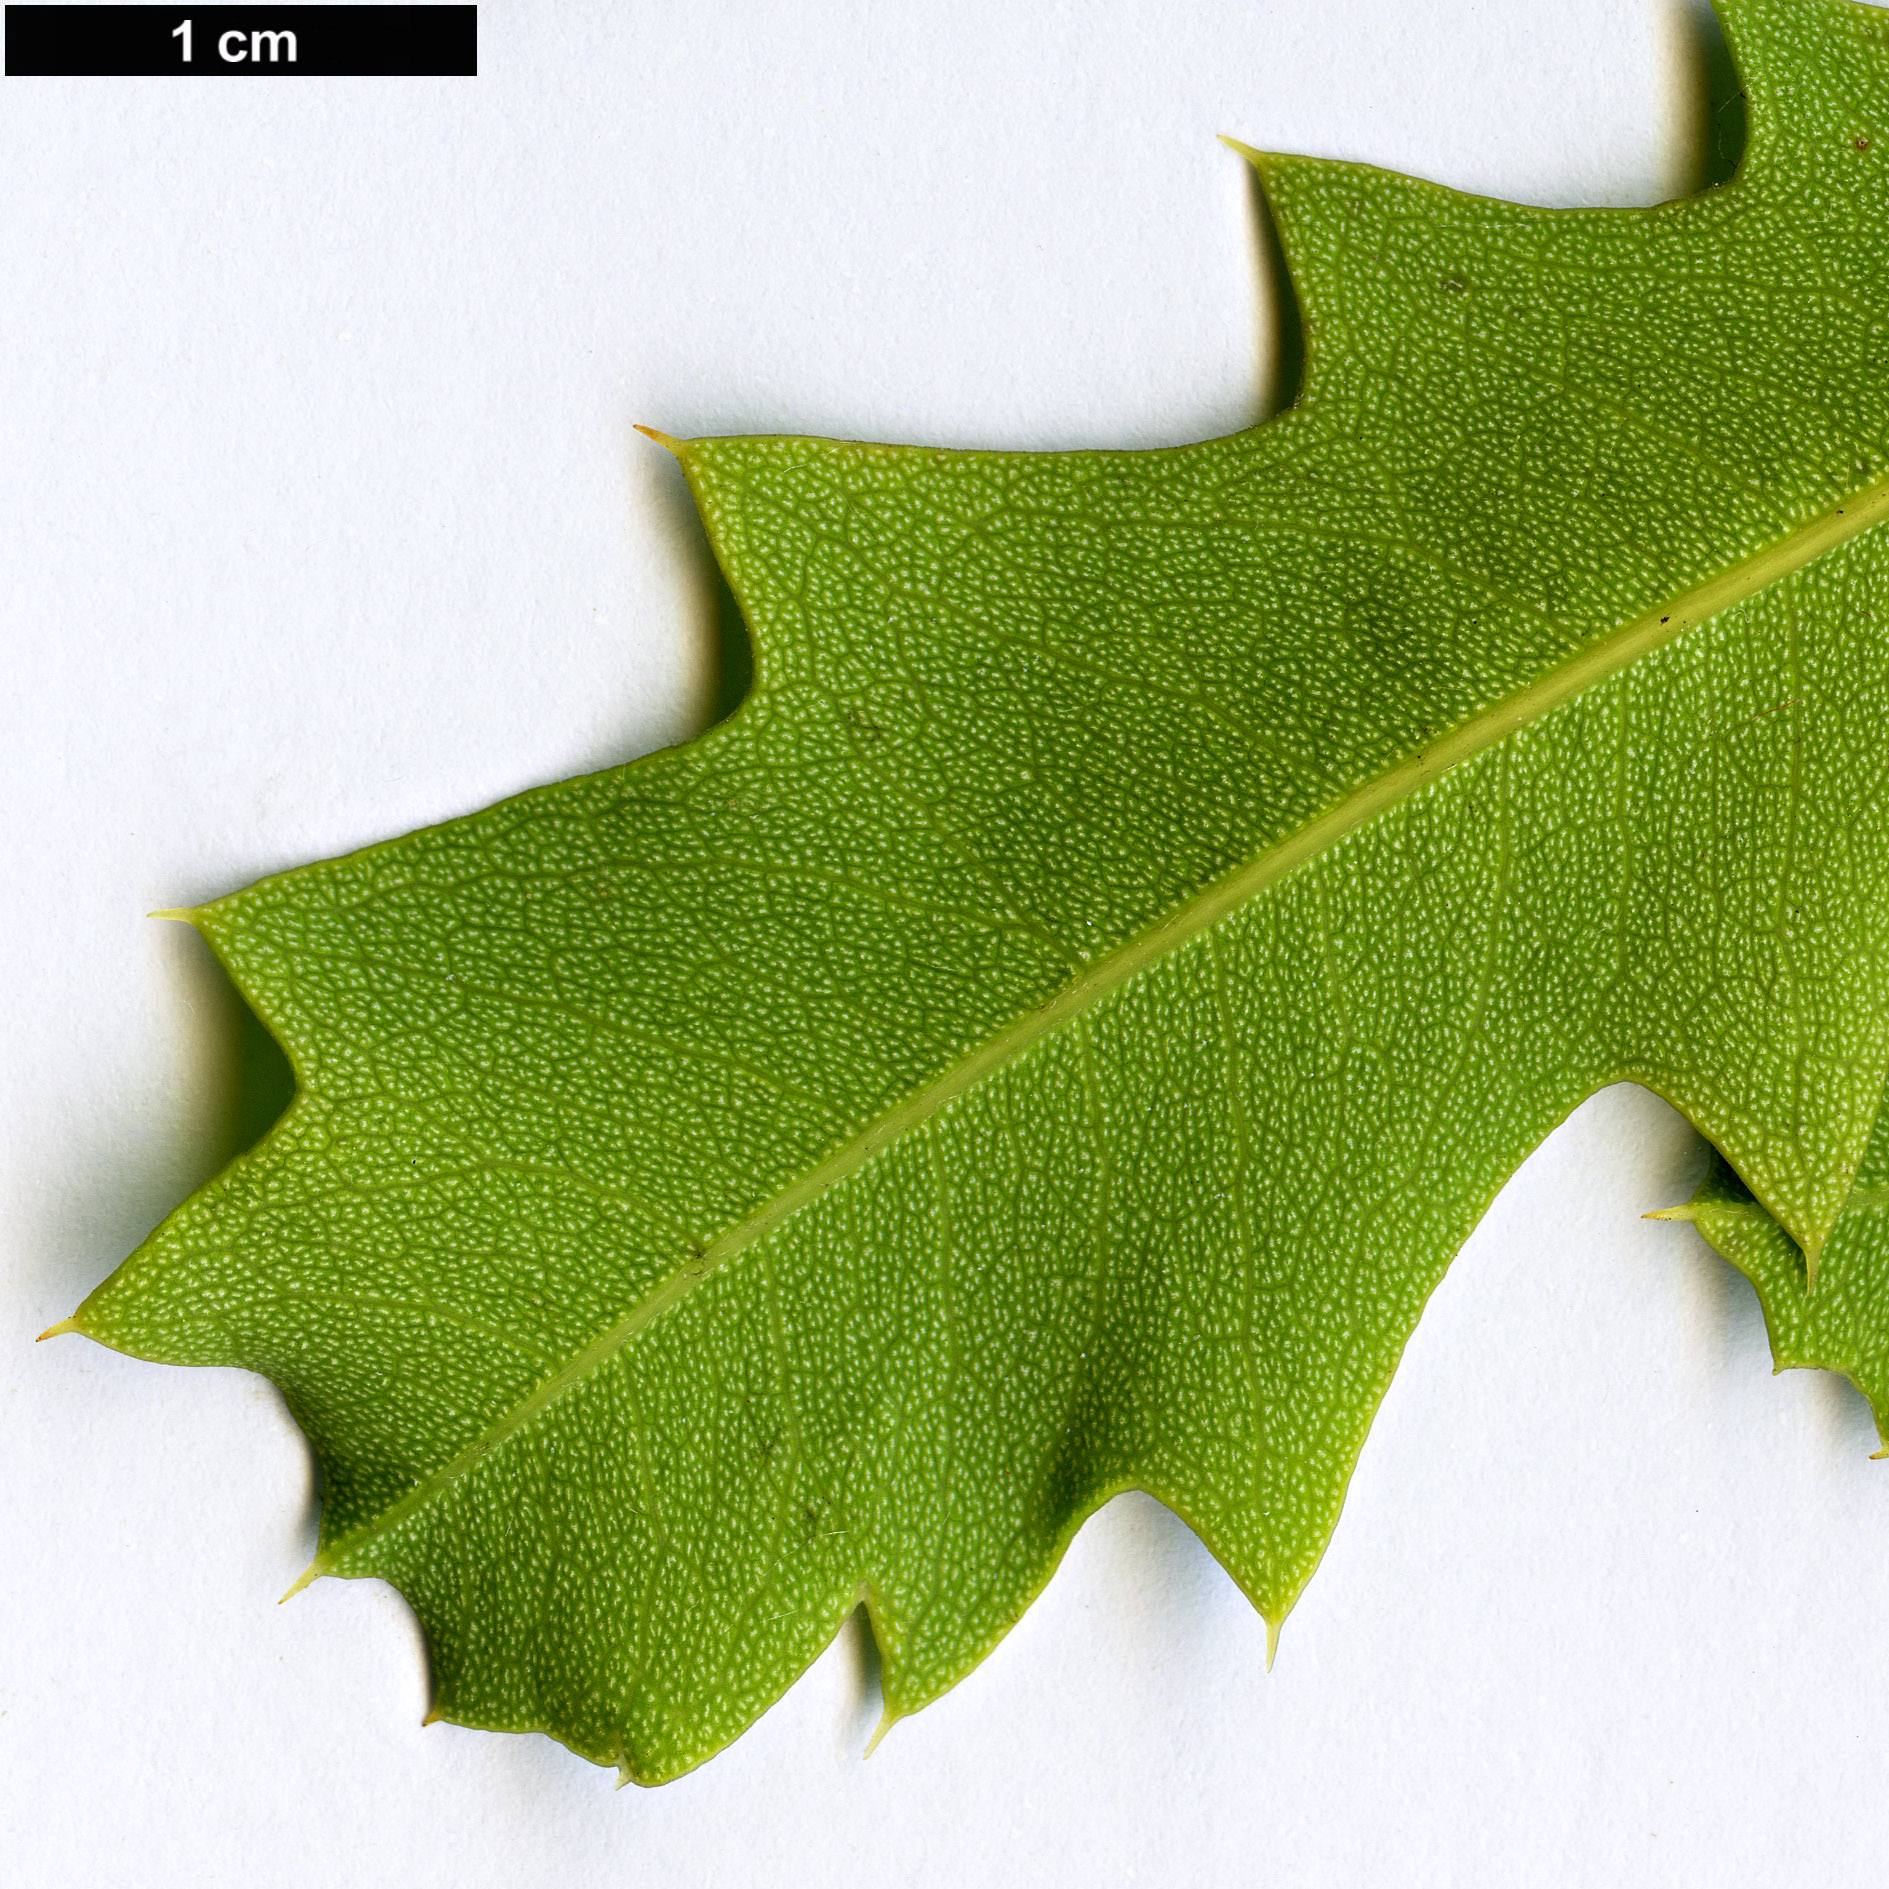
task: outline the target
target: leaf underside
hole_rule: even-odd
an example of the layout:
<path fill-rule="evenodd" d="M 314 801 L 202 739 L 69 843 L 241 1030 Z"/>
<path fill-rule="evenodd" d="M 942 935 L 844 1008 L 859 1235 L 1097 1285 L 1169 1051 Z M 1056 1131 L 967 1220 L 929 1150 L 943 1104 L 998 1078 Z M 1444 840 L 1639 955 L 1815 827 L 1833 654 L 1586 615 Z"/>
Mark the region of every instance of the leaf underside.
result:
<path fill-rule="evenodd" d="M 278 1382 L 319 1454 L 325 1498 L 317 1573 L 385 1577 L 409 1598 L 429 1636 L 440 1716 L 545 1732 L 643 1782 L 685 1771 L 749 1725 L 867 1600 L 890 1720 L 935 1699 L 998 1642 L 1098 1503 L 1138 1486 L 1184 1515 L 1276 1629 L 1315 1568 L 1398 1355 L 1449 1260 L 1516 1165 L 1586 1095 L 1625 1078 L 1663 1094 L 1713 1141 L 1721 1163 L 1685 1214 L 1759 1286 L 1780 1360 L 1842 1369 L 1889 1415 L 1889 1151 L 1871 1139 L 1889 1058 L 1889 635 L 1889 22 L 1834 0 L 1720 0 L 1748 98 L 1749 148 L 1730 185 L 1653 210 L 1554 212 L 1489 202 L 1353 164 L 1255 155 L 1302 301 L 1308 377 L 1295 409 L 1249 433 L 1171 451 L 1024 455 L 714 438 L 676 447 L 755 644 L 754 688 L 738 713 L 698 741 L 223 898 L 193 918 L 295 1065 L 296 1100 L 267 1141 L 181 1207 L 79 1310 L 73 1327 L 142 1357 L 251 1367 Z"/>

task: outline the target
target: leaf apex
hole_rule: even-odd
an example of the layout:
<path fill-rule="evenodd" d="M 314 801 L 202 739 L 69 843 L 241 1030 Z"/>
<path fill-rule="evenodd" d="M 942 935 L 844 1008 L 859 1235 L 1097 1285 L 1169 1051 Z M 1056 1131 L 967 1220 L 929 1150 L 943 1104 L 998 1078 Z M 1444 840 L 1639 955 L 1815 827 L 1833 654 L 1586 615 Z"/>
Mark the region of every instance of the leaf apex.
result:
<path fill-rule="evenodd" d="M 84 1329 L 79 1320 L 79 1316 L 76 1312 L 72 1315 L 50 1326 L 40 1333 L 34 1342 L 39 1343 L 51 1338 L 72 1333 L 83 1333 Z"/>
<path fill-rule="evenodd" d="M 147 917 L 181 922 L 200 927 L 202 908 L 164 908 L 147 913 Z"/>
<path fill-rule="evenodd" d="M 1270 1673 L 1274 1665 L 1284 1618 L 1283 1614 L 1276 1618 L 1270 1615 L 1264 1616 L 1266 1627 L 1266 1671 Z"/>
<path fill-rule="evenodd" d="M 1663 1221 L 1675 1221 L 1696 1223 L 1699 1217 L 1695 1202 L 1683 1204 L 1647 1212 L 1641 1216 L 1644 1220 Z"/>

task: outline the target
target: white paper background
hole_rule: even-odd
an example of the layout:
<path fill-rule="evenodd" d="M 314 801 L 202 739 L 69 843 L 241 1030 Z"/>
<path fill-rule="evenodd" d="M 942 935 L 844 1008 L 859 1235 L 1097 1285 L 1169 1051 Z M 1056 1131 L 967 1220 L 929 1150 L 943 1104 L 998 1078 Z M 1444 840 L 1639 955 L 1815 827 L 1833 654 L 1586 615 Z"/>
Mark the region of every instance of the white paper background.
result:
<path fill-rule="evenodd" d="M 1679 0 L 1325 0 L 603 5 L 487 0 L 476 81 L 6 81 L 0 88 L 0 779 L 4 784 L 0 1135 L 0 1845 L 22 1883 L 1535 1883 L 1876 1882 L 1889 1826 L 1889 1470 L 1848 1387 L 1801 1372 L 1773 1381 L 1753 1295 L 1686 1230 L 1637 1218 L 1691 1190 L 1699 1144 L 1663 1105 L 1627 1088 L 1596 1098 L 1518 1176 L 1437 1293 L 1367 1449 L 1334 1545 L 1264 1674 L 1262 1626 L 1187 1531 L 1145 1498 L 1123 1498 L 1087 1527 L 1044 1600 L 981 1670 L 859 1762 L 876 1705 L 856 1626 L 762 1724 L 701 1772 L 658 1792 L 627 1791 L 546 1740 L 430 1727 L 417 1631 L 389 1589 L 330 1581 L 275 1607 L 313 1547 L 309 1459 L 272 1389 L 240 1373 L 171 1371 L 33 1333 L 60 1316 L 228 1153 L 233 1002 L 192 935 L 143 916 L 686 736 L 704 715 L 714 587 L 676 468 L 631 431 L 793 431 L 1022 448 L 1180 442 L 1249 424 L 1274 377 L 1270 290 L 1247 171 L 1214 137 L 1374 161 L 1537 204 L 1648 203 L 1688 186 L 1702 137 L 1692 18 Z"/>

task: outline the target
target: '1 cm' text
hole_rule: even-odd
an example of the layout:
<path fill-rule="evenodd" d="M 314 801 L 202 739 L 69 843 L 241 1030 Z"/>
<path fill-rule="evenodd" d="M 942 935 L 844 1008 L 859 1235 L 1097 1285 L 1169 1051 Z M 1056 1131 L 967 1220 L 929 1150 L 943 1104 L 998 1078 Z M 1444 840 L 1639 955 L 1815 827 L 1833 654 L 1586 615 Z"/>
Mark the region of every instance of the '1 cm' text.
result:
<path fill-rule="evenodd" d="M 225 64 L 262 63 L 266 57 L 268 63 L 295 63 L 297 59 L 297 41 L 294 31 L 250 30 L 233 29 L 221 33 L 216 43 L 218 56 Z M 180 41 L 183 63 L 194 62 L 193 21 L 186 17 L 170 36 Z"/>

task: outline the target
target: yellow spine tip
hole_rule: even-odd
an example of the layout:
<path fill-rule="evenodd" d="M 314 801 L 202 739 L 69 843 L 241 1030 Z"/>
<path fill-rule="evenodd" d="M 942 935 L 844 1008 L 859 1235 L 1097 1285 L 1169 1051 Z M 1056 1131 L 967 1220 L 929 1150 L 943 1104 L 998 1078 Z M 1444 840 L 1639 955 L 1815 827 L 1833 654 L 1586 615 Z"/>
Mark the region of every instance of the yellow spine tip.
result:
<path fill-rule="evenodd" d="M 39 1334 L 35 1342 L 43 1342 L 47 1339 L 70 1333 L 78 1333 L 83 1331 L 77 1313 L 50 1326 Z"/>
<path fill-rule="evenodd" d="M 308 1565 L 280 1598 L 278 1604 L 284 1604 L 330 1571 L 318 1554 Z"/>
<path fill-rule="evenodd" d="M 884 1706 L 881 1718 L 862 1755 L 862 1759 L 869 1759 L 892 1728 L 905 1715 L 888 1702 Z"/>
<path fill-rule="evenodd" d="M 427 1711 L 421 1722 L 423 1728 L 445 1721 L 444 1713 L 435 1705 Z"/>
<path fill-rule="evenodd" d="M 1267 1616 L 1266 1621 L 1266 1669 L 1269 1674 L 1273 1667 L 1278 1647 L 1283 1618 L 1277 1619 Z"/>
<path fill-rule="evenodd" d="M 1697 1210 L 1691 1204 L 1646 1212 L 1641 1218 L 1648 1220 L 1696 1222 L 1698 1217 Z"/>
<path fill-rule="evenodd" d="M 1221 133 L 1218 140 L 1263 173 L 1268 161 L 1268 154 L 1260 151 L 1240 140 Z"/>
<path fill-rule="evenodd" d="M 687 443 L 679 440 L 659 429 L 637 423 L 634 430 L 644 435 L 679 458 L 683 457 Z"/>
<path fill-rule="evenodd" d="M 199 924 L 202 916 L 201 908 L 166 908 L 149 912 L 147 916 L 155 919 L 176 921 L 190 924 L 194 926 Z"/>

